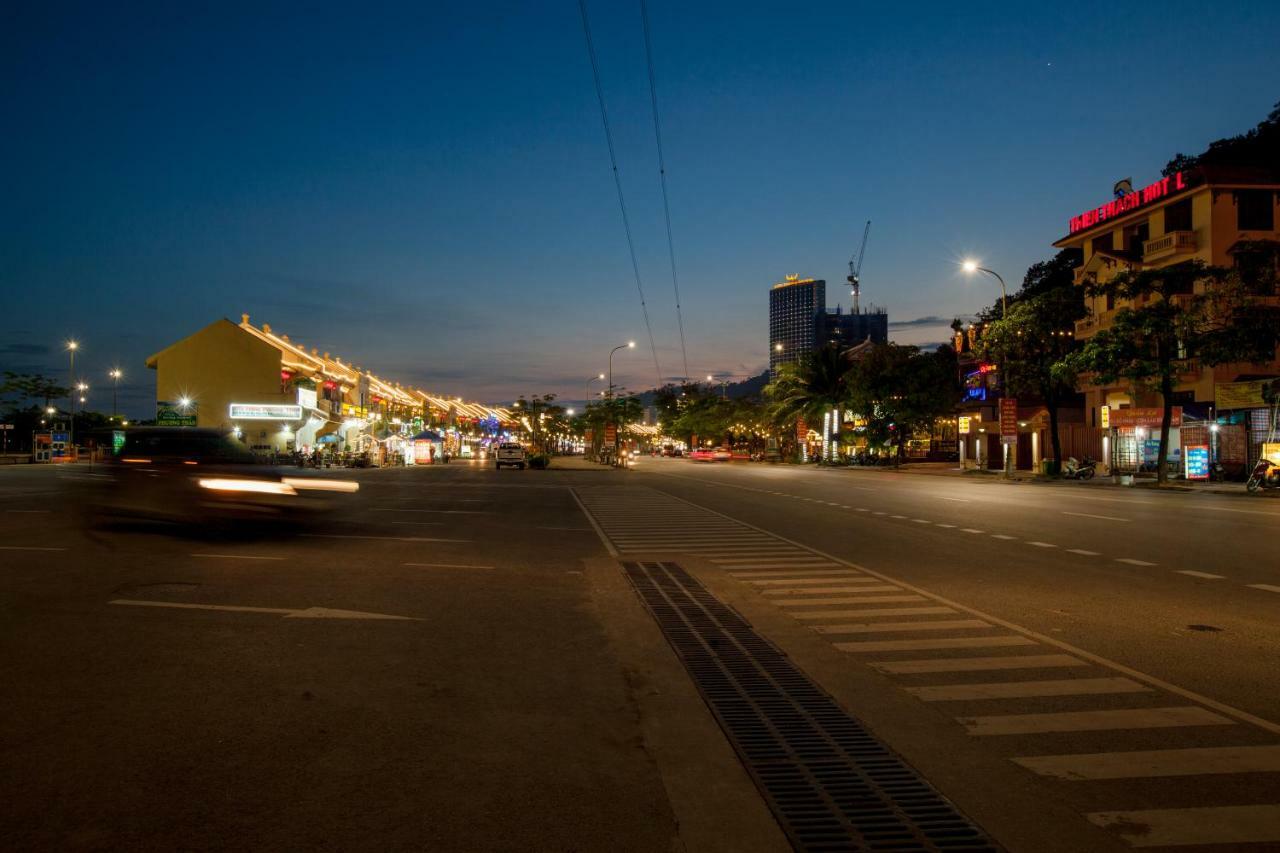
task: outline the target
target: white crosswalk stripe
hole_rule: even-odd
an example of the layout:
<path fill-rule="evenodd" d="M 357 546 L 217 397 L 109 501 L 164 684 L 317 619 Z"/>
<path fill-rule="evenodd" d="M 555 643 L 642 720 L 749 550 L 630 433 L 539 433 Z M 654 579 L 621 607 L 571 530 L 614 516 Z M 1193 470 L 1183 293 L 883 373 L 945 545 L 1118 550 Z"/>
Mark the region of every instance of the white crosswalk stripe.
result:
<path fill-rule="evenodd" d="M 1088 798 L 1089 805 L 1129 809 L 1135 804 L 1178 807 L 1089 812 L 1083 817 L 1136 847 L 1192 845 L 1274 845 L 1280 842 L 1280 805 L 1269 803 L 1280 789 L 1280 744 L 1251 741 L 1228 743 L 1251 722 L 1255 731 L 1271 724 L 1153 679 L 944 600 L 654 490 L 632 486 L 582 489 L 578 496 L 602 532 L 622 555 L 653 553 L 687 555 L 710 564 L 744 591 L 805 625 L 847 656 L 850 666 L 865 666 L 919 701 L 946 709 L 948 703 L 976 703 L 982 714 L 953 717 L 967 735 L 1019 753 L 1005 757 L 1052 785 L 1082 786 L 1110 781 L 1182 777 L 1211 779 L 1229 774 L 1260 779 L 1256 785 L 1232 783 L 1246 804 L 1187 808 L 1188 800 L 1161 801 L 1161 791 L 1116 802 Z M 1155 731 L 1170 747 L 1138 751 L 1099 752 L 1117 733 Z M 1011 542 L 1016 536 L 911 517 L 912 521 Z M 1097 558 L 1099 552 L 1025 539 L 1030 548 Z M 910 517 L 858 506 L 862 523 L 884 523 L 870 517 Z M 1183 569 L 1179 574 L 1211 581 L 1220 576 Z M 1118 562 L 1147 569 L 1155 563 L 1122 557 Z M 1255 590 L 1280 593 L 1280 585 L 1254 584 Z M 799 494 L 784 497 L 823 503 Z"/>

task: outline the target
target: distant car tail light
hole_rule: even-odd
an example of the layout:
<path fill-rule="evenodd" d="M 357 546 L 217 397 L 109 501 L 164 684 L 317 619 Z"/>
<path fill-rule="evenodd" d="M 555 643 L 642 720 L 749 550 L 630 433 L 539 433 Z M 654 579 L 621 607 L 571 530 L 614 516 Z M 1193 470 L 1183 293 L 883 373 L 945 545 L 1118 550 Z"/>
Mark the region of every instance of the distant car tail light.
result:
<path fill-rule="evenodd" d="M 236 479 L 229 478 L 202 478 L 196 481 L 200 487 L 214 491 L 231 492 L 244 492 L 265 494 L 296 495 L 295 489 L 287 483 L 262 480 Z"/>

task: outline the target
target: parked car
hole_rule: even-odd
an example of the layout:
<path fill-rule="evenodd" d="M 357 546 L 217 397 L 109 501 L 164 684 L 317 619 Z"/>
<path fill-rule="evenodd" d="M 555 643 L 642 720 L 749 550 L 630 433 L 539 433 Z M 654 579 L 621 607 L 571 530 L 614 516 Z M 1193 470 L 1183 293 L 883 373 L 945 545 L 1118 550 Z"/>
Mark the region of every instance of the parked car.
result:
<path fill-rule="evenodd" d="M 702 448 L 698 448 L 690 451 L 687 455 L 690 460 L 697 462 L 710 462 L 715 461 L 715 454 L 713 450 Z"/>
<path fill-rule="evenodd" d="M 725 446 L 721 446 L 716 448 L 712 451 L 713 455 L 713 460 L 717 462 L 729 462 L 733 457 L 731 449 Z"/>
<path fill-rule="evenodd" d="M 527 465 L 526 453 L 523 447 L 516 443 L 506 442 L 499 444 L 495 453 L 495 468 L 500 469 L 505 466 L 514 466 L 523 470 Z"/>

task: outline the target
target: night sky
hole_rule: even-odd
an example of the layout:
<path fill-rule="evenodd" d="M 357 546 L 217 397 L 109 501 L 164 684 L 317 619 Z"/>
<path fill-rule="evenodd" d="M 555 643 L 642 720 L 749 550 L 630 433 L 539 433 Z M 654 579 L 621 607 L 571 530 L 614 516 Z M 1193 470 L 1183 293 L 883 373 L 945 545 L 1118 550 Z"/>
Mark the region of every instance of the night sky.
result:
<path fill-rule="evenodd" d="M 347 4 L 6 3 L 0 15 L 0 292 L 0 369 L 66 373 L 65 338 L 82 341 L 76 367 L 93 386 L 91 405 L 108 409 L 106 370 L 118 363 L 130 415 L 151 415 L 155 381 L 144 357 L 220 317 L 240 314 L 390 378 L 494 403 L 545 391 L 577 400 L 613 345 L 634 339 L 642 346 L 614 357 L 617 381 L 637 390 L 655 382 L 613 185 L 576 2 Z M 752 375 L 767 365 L 767 288 L 788 273 L 827 278 L 829 303 L 848 300 L 843 280 L 866 219 L 874 220 L 863 273 L 864 299 L 887 307 L 892 321 L 942 318 L 895 328 L 899 342 L 941 342 L 951 316 L 972 314 L 997 296 L 994 284 L 958 275 L 955 262 L 971 253 L 1015 282 L 1066 230 L 1068 217 L 1106 200 L 1117 178 L 1148 184 L 1170 157 L 1253 127 L 1280 97 L 1280 3 L 1234 3 L 798 4 L 651 0 L 654 49 L 691 374 Z M 660 196 L 638 1 L 589 5 L 663 376 L 682 374 Z"/>

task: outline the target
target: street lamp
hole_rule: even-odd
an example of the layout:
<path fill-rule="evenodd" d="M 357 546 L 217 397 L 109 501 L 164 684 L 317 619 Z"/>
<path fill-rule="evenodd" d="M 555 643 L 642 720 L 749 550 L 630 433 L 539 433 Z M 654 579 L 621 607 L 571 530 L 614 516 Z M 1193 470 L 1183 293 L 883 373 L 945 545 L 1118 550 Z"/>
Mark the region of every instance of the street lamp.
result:
<path fill-rule="evenodd" d="M 591 398 L 590 386 L 591 382 L 605 379 L 605 373 L 601 373 L 587 379 L 586 390 L 586 397 L 584 401 L 584 406 L 589 405 Z"/>
<path fill-rule="evenodd" d="M 636 345 L 634 341 L 628 341 L 626 344 L 620 345 L 611 350 L 608 360 L 608 394 L 611 399 L 613 395 L 612 368 L 612 358 L 614 353 L 622 349 L 634 349 Z"/>
<path fill-rule="evenodd" d="M 118 383 L 123 374 L 121 370 L 117 367 L 110 370 L 109 375 L 113 382 L 113 397 L 112 418 L 113 422 L 117 416 Z"/>
<path fill-rule="evenodd" d="M 68 401 L 70 410 L 74 410 L 74 404 L 70 396 L 71 388 L 76 384 L 74 369 L 75 354 L 78 349 L 78 342 L 73 339 L 66 342 L 66 348 L 69 354 L 69 367 L 68 382 L 69 394 Z M 70 425 L 68 437 L 72 447 L 74 447 L 74 415 L 70 419 Z"/>
<path fill-rule="evenodd" d="M 1007 292 L 1005 283 L 1002 277 L 993 270 L 979 265 L 977 261 L 968 259 L 962 262 L 962 270 L 968 274 L 979 272 L 985 273 L 993 277 L 999 282 L 1002 298 L 1002 319 L 1007 316 Z"/>

